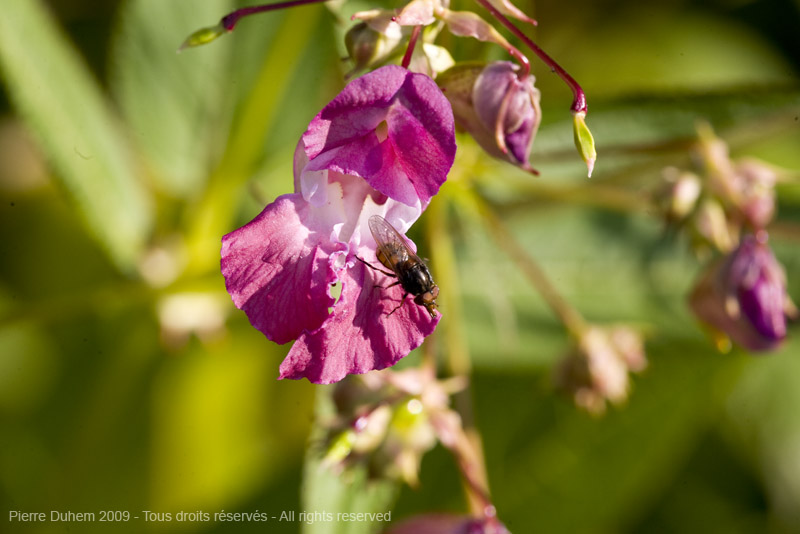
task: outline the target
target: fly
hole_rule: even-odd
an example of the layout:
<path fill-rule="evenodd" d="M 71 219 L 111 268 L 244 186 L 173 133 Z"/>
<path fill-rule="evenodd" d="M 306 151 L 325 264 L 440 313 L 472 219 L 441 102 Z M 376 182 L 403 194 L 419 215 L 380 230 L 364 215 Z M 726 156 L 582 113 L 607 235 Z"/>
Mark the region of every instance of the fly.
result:
<path fill-rule="evenodd" d="M 397 279 L 397 281 L 386 288 L 400 284 L 404 292 L 401 303 L 388 314 L 390 315 L 402 307 L 406 297 L 410 294 L 414 295 L 414 301 L 417 305 L 424 306 L 432 318 L 436 317 L 436 301 L 439 291 L 426 264 L 415 254 L 404 237 L 389 223 L 382 217 L 378 215 L 372 215 L 368 221 L 370 230 L 377 245 L 376 250 L 376 255 L 381 264 L 393 272 L 389 272 L 379 269 L 357 256 L 357 259 L 372 269 Z"/>

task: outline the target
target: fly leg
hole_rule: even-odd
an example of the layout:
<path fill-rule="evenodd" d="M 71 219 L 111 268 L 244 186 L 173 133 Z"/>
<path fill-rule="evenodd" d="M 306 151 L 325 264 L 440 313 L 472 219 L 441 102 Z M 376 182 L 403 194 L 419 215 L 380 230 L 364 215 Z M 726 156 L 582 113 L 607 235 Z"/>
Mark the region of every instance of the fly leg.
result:
<path fill-rule="evenodd" d="M 380 272 L 388 276 L 393 278 L 397 278 L 396 274 L 377 268 L 363 259 L 356 255 L 355 258 L 363 263 L 368 267 L 375 271 Z M 404 293 L 402 298 L 400 304 L 387 314 L 387 317 L 391 315 L 400 308 L 401 308 L 405 300 L 409 293 Z M 384 289 L 388 289 L 395 286 L 399 285 L 401 283 L 399 279 L 393 283 L 385 287 L 377 285 L 373 286 L 373 290 L 379 288 Z"/>
<path fill-rule="evenodd" d="M 409 293 L 404 293 L 404 294 L 399 305 L 395 307 L 392 311 L 387 314 L 387 317 L 390 316 L 396 311 L 402 307 Z M 397 284 L 392 284 L 395 285 Z"/>
<path fill-rule="evenodd" d="M 356 255 L 355 258 L 360 261 L 368 267 L 374 270 L 375 271 L 380 272 L 384 274 L 393 278 L 398 278 L 395 274 L 376 267 L 371 264 L 363 259 Z M 397 284 L 392 284 L 395 285 Z"/>

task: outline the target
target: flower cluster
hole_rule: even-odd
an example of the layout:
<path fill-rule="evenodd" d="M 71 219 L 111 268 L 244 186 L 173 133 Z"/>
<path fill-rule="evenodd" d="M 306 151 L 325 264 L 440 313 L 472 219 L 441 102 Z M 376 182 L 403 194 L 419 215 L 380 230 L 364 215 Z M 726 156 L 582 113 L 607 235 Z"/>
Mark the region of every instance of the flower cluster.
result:
<path fill-rule="evenodd" d="M 446 444 L 450 441 L 448 428 L 460 426 L 459 416 L 449 408 L 449 395 L 464 386 L 464 381 L 438 382 L 429 368 L 373 373 L 339 382 L 333 394 L 336 417 L 328 423 L 327 451 L 323 463 L 340 470 L 355 464 L 366 465 L 371 476 L 378 478 L 390 478 L 402 480 L 413 486 L 417 484 L 419 467 L 423 455 L 440 440 Z"/>
<path fill-rule="evenodd" d="M 690 296 L 690 306 L 695 315 L 715 331 L 721 349 L 727 349 L 729 339 L 752 351 L 773 350 L 786 337 L 786 320 L 797 316 L 797 310 L 786 291 L 786 279 L 783 269 L 769 248 L 767 228 L 775 213 L 775 186 L 778 180 L 775 171 L 764 163 L 750 159 L 734 161 L 730 159 L 727 145 L 715 136 L 708 125 L 700 126 L 700 140 L 692 153 L 702 174 L 670 168 L 663 171 L 667 186 L 662 193 L 662 203 L 667 221 L 687 229 L 695 249 L 702 256 L 719 255 L 705 265 Z"/>
<path fill-rule="evenodd" d="M 541 120 L 540 95 L 528 59 L 476 13 L 450 10 L 447 0 L 412 0 L 396 10 L 373 9 L 357 13 L 344 41 L 353 64 L 346 80 L 359 73 L 311 122 L 296 147 L 294 157 L 294 192 L 278 197 L 248 224 L 222 237 L 221 270 L 233 302 L 267 338 L 279 344 L 294 342 L 280 368 L 280 378 L 304 379 L 321 384 L 337 383 L 334 396 L 336 417 L 327 422 L 327 451 L 323 463 L 336 470 L 358 463 L 369 467 L 371 475 L 416 483 L 421 457 L 438 442 L 454 454 L 471 498 L 472 516 L 425 516 L 397 525 L 395 532 L 507 533 L 491 502 L 478 447 L 466 434 L 459 414 L 449 408 L 449 395 L 467 385 L 463 377 L 438 382 L 433 364 L 401 372 L 365 373 L 393 366 L 433 332 L 442 316 L 434 312 L 439 289 L 406 233 L 438 192 L 455 160 L 455 125 L 468 132 L 488 154 L 534 174 L 530 153 Z M 544 61 L 572 89 L 576 145 L 591 174 L 595 159 L 594 143 L 585 121 L 587 106 L 581 87 L 506 17 L 536 24 L 508 0 L 477 0 L 484 7 Z M 441 30 L 502 46 L 516 62 L 456 63 L 446 49 L 433 43 Z M 218 25 L 195 32 L 183 46 L 203 45 L 230 31 L 243 16 L 322 0 L 290 0 L 274 4 L 242 8 L 222 18 Z"/>
<path fill-rule="evenodd" d="M 283 195 L 267 206 L 253 221 L 223 237 L 221 270 L 234 303 L 265 336 L 276 343 L 295 342 L 280 369 L 280 378 L 305 378 L 316 383 L 333 383 L 348 375 L 392 366 L 432 333 L 440 317 L 432 312 L 438 290 L 424 264 L 416 269 L 426 276 L 426 293 L 403 274 L 417 259 L 413 244 L 403 236 L 439 190 L 455 158 L 455 124 L 472 135 L 486 152 L 535 174 L 529 158 L 541 118 L 540 97 L 526 57 L 487 22 L 473 12 L 450 10 L 449 3 L 439 0 L 412 0 L 396 10 L 374 9 L 353 14 L 354 25 L 344 39 L 354 67 L 347 77 L 364 70 L 375 69 L 352 81 L 312 121 L 297 146 L 294 159 L 294 193 Z M 488 11 L 534 51 L 573 90 L 577 148 L 591 169 L 594 163 L 594 145 L 584 121 L 587 108 L 582 89 L 566 72 L 505 17 L 509 16 L 530 24 L 536 23 L 507 0 L 478 0 Z M 447 50 L 433 42 L 443 28 L 456 35 L 501 45 L 519 64 L 501 60 L 490 64 L 455 63 Z M 232 30 L 243 16 L 320 0 L 294 0 L 286 2 L 242 8 L 222 18 L 218 25 L 196 31 L 181 48 L 205 44 Z M 377 215 L 396 231 L 400 255 L 389 253 L 367 221 Z M 414 303 L 402 304 L 409 292 L 415 296 Z M 386 64 L 400 59 L 401 66 Z"/>

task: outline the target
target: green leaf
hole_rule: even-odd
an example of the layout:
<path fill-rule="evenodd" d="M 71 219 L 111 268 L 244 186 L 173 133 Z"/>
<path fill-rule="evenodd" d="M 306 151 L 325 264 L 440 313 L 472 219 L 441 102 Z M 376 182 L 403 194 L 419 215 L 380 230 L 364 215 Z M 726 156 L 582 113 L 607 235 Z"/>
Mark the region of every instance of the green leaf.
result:
<path fill-rule="evenodd" d="M 798 441 L 800 434 L 800 423 L 797 414 L 800 409 L 800 360 L 796 357 L 800 350 L 800 340 L 795 329 L 782 349 L 772 354 L 748 361 L 746 370 L 726 404 L 726 416 L 732 426 L 733 434 L 743 448 L 747 449 L 755 466 L 762 474 L 766 491 L 774 505 L 774 515 L 786 525 L 800 525 L 800 512 L 796 505 L 800 496 L 800 465 L 797 460 Z"/>
<path fill-rule="evenodd" d="M 56 178 L 62 182 L 94 233 L 120 268 L 130 269 L 145 241 L 151 224 L 150 200 L 138 179 L 132 158 L 118 124 L 96 84 L 72 46 L 61 33 L 39 1 L 25 0 L 11 0 L 4 4 L 3 15 L 0 19 L 0 64 L 9 93 L 18 111 L 35 133 L 56 172 Z"/>
<path fill-rule="evenodd" d="M 216 0 L 200 2 L 165 2 L 157 0 L 133 0 L 125 3 L 121 11 L 118 35 L 113 44 L 111 68 L 111 83 L 134 139 L 141 151 L 158 187 L 174 195 L 187 196 L 197 192 L 209 174 L 211 166 L 225 146 L 231 112 L 230 99 L 225 87 L 230 67 L 233 43 L 227 39 L 212 46 L 175 53 L 181 41 L 191 30 L 215 21 L 235 7 L 229 0 Z"/>
<path fill-rule="evenodd" d="M 393 481 L 369 479 L 366 466 L 349 467 L 344 473 L 337 473 L 334 469 L 321 465 L 321 459 L 325 454 L 323 425 L 317 424 L 309 442 L 313 444 L 309 449 L 306 457 L 302 499 L 303 510 L 331 513 L 330 519 L 304 523 L 302 533 L 307 534 L 370 534 L 380 532 L 388 524 L 380 522 L 342 520 L 340 514 L 374 513 L 383 514 L 390 512 L 399 490 L 399 483 Z M 333 409 L 331 397 L 332 387 L 317 387 L 316 416 L 318 422 L 329 418 Z"/>

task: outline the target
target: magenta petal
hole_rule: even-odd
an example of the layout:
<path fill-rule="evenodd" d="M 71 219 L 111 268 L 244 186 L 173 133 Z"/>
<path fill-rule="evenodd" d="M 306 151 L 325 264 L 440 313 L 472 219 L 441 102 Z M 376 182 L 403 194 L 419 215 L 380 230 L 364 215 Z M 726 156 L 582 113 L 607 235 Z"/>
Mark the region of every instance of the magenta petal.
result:
<path fill-rule="evenodd" d="M 310 382 L 324 384 L 339 381 L 348 374 L 359 374 L 391 366 L 421 344 L 426 336 L 432 333 L 441 316 L 432 319 L 425 308 L 414 303 L 412 297 L 408 296 L 402 306 L 390 316 L 389 314 L 401 301 L 403 290 L 398 286 L 386 289 L 394 280 L 383 274 L 374 271 L 357 261 L 340 276 L 344 286 L 341 296 L 328 320 L 316 331 L 303 333 L 295 343 L 280 368 L 280 378 L 300 379 L 307 378 Z M 369 258 L 369 249 L 363 248 L 358 252 L 361 257 Z"/>
<path fill-rule="evenodd" d="M 314 232 L 309 227 L 309 207 L 299 194 L 289 194 L 280 197 L 245 226 L 223 237 L 221 270 L 226 282 L 226 287 L 237 307 L 245 311 L 251 323 L 269 339 L 281 344 L 296 338 L 304 331 L 317 329 L 328 318 L 328 309 L 335 300 L 328 294 L 329 285 L 337 279 L 331 264 L 331 254 L 346 247 L 330 241 L 329 234 Z"/>
<path fill-rule="evenodd" d="M 394 65 L 387 65 L 350 82 L 340 94 L 329 103 L 311 123 L 303 136 L 306 153 L 310 161 L 307 170 L 320 170 L 327 169 L 364 178 L 377 190 L 391 198 L 409 205 L 421 204 L 426 205 L 445 180 L 455 156 L 454 121 L 451 106 L 433 80 L 427 76 L 409 71 Z"/>

